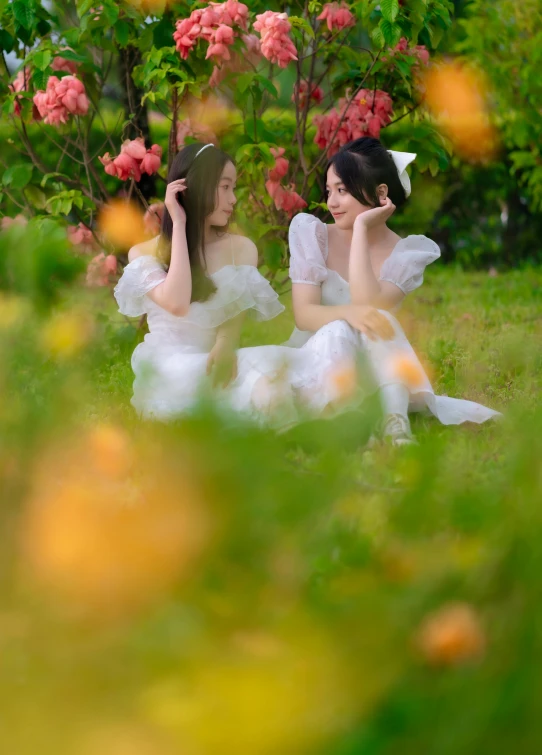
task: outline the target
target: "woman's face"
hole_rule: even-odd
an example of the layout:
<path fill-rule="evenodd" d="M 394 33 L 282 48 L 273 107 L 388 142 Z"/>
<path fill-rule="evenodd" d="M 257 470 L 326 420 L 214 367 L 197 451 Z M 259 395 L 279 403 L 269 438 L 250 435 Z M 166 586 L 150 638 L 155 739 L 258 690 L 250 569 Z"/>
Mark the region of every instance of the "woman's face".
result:
<path fill-rule="evenodd" d="M 235 192 L 237 176 L 236 168 L 231 162 L 227 162 L 221 175 L 217 188 L 215 207 L 214 211 L 208 216 L 207 221 L 210 225 L 221 227 L 227 225 L 231 218 L 237 200 L 235 196 Z"/>
<path fill-rule="evenodd" d="M 334 219 L 337 226 L 344 230 L 351 230 L 358 215 L 371 209 L 371 207 L 360 202 L 352 195 L 347 190 L 344 184 L 332 165 L 329 169 L 327 176 L 326 189 L 328 193 L 327 202 L 328 208 Z M 383 184 L 378 187 L 377 193 L 382 198 L 387 197 L 387 186 Z"/>

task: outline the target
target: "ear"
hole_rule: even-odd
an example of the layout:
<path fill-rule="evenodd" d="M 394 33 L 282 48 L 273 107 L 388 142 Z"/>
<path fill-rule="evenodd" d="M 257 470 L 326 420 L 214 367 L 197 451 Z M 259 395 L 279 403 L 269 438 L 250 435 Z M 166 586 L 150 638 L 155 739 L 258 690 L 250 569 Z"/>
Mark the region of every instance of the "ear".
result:
<path fill-rule="evenodd" d="M 384 200 L 387 198 L 388 194 L 388 186 L 385 184 L 380 184 L 377 188 L 377 196 L 378 196 L 380 200 Z"/>

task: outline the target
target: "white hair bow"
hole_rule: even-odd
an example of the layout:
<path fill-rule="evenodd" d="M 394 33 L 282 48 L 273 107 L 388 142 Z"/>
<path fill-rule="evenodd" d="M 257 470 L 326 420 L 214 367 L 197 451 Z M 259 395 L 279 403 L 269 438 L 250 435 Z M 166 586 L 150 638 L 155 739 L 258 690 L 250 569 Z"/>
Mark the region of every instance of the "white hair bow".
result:
<path fill-rule="evenodd" d="M 417 155 L 413 153 L 411 153 L 388 150 L 389 153 L 393 160 L 398 172 L 400 181 L 405 191 L 407 198 L 411 193 L 411 184 L 409 175 L 406 171 L 406 167 L 412 162 L 414 161 Z"/>

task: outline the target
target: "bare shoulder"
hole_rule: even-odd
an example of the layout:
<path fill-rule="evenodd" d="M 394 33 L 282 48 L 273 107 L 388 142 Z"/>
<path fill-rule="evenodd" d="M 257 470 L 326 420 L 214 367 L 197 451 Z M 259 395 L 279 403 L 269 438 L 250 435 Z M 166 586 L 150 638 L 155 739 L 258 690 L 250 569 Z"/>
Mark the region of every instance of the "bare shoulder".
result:
<path fill-rule="evenodd" d="M 232 238 L 234 258 L 237 265 L 248 265 L 257 266 L 258 262 L 258 250 L 256 245 L 250 238 L 240 235 L 232 234 Z"/>
<path fill-rule="evenodd" d="M 158 236 L 154 238 L 136 245 L 130 249 L 128 254 L 128 258 L 130 262 L 134 261 L 137 257 L 148 255 L 153 255 L 155 254 L 158 243 L 160 237 Z"/>

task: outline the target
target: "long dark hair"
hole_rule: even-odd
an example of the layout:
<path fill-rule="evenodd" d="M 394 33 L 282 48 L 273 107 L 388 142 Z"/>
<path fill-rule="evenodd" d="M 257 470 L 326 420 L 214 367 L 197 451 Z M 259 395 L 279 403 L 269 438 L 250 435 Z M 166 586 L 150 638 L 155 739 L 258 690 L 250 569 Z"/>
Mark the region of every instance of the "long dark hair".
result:
<path fill-rule="evenodd" d="M 407 201 L 406 193 L 400 181 L 398 171 L 392 158 L 388 151 L 379 140 L 371 137 L 361 137 L 345 145 L 330 159 L 326 168 L 325 177 L 326 182 L 328 170 L 332 166 L 350 194 L 365 206 L 376 207 L 381 206 L 376 188 L 381 184 L 386 184 L 388 188 L 388 195 L 393 203 L 399 208 Z"/>
<path fill-rule="evenodd" d="M 187 213 L 186 231 L 188 248 L 192 277 L 192 301 L 205 301 L 216 289 L 211 280 L 206 276 L 202 258 L 205 264 L 204 238 L 205 220 L 214 210 L 216 205 L 217 189 L 225 164 L 234 160 L 224 152 L 213 146 L 205 148 L 196 158 L 197 153 L 206 145 L 200 143 L 194 143 L 184 147 L 175 157 L 168 174 L 167 184 L 186 177 L 187 189 L 182 194 L 178 194 L 178 200 Z M 168 210 L 164 208 L 159 249 L 159 257 L 167 266 L 170 262 L 173 230 L 173 222 Z"/>

